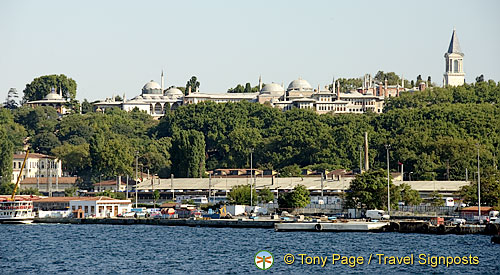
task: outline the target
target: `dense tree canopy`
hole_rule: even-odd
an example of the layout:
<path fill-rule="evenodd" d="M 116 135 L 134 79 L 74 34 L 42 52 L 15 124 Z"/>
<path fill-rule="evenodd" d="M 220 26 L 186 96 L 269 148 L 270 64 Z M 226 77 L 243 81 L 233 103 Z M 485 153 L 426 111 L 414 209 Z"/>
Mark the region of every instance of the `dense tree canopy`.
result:
<path fill-rule="evenodd" d="M 386 171 L 379 169 L 358 174 L 355 179 L 351 183 L 350 188 L 346 192 L 346 206 L 354 208 L 379 209 L 387 209 L 387 176 Z M 401 198 L 399 188 L 392 183 L 392 177 L 390 180 L 390 186 L 391 208 L 397 207 L 398 203 Z"/>
<path fill-rule="evenodd" d="M 328 169 L 339 168 L 354 169 L 359 167 L 359 146 L 363 144 L 363 134 L 368 131 L 369 141 L 369 162 L 372 169 L 385 168 L 386 157 L 385 144 L 391 144 L 390 169 L 397 172 L 399 162 L 403 163 L 407 173 L 412 172 L 412 180 L 425 180 L 440 179 L 464 180 L 466 168 L 471 176 L 477 164 L 477 143 L 479 147 L 484 178 L 494 174 L 500 155 L 500 85 L 490 80 L 464 86 L 428 89 L 422 92 L 402 93 L 400 97 L 389 99 L 382 114 L 327 114 L 319 115 L 310 110 L 294 109 L 284 112 L 266 105 L 246 102 L 219 104 L 212 102 L 185 105 L 165 115 L 159 122 L 140 111 L 125 112 L 111 108 L 104 113 L 73 114 L 60 118 L 51 107 L 23 107 L 13 110 L 1 109 L 0 118 L 4 130 L 2 143 L 7 137 L 16 150 L 20 149 L 25 139 L 38 152 L 55 154 L 63 160 L 64 168 L 89 184 L 98 179 L 100 174 L 110 177 L 117 173 L 131 174 L 137 152 L 140 168 L 167 177 L 172 171 L 178 177 L 203 177 L 205 169 L 224 168 L 250 168 L 250 148 L 254 149 L 253 166 L 260 169 L 269 168 L 280 170 L 282 175 L 298 175 L 301 168 Z"/>
<path fill-rule="evenodd" d="M 76 95 L 77 85 L 73 79 L 69 78 L 63 74 L 59 75 L 48 75 L 35 78 L 31 83 L 27 84 L 24 90 L 24 94 L 23 101 L 30 101 L 43 99 L 46 95 L 50 93 L 52 88 L 56 89 L 57 93 L 62 88 L 62 96 L 67 99 L 75 99 Z"/>

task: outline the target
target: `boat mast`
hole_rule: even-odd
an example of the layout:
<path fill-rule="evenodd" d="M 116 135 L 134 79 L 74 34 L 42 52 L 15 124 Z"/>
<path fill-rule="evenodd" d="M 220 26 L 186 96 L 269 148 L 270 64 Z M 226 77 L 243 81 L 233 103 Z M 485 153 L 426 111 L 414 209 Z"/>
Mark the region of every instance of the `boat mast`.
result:
<path fill-rule="evenodd" d="M 15 200 L 15 195 L 17 191 L 17 189 L 19 185 L 20 178 L 22 177 L 22 173 L 25 166 L 26 161 L 29 153 L 29 147 L 26 152 L 26 154 L 22 165 L 20 171 L 19 175 L 17 179 L 16 184 L 14 187 L 13 193 L 12 194 L 10 200 L 13 201 Z"/>

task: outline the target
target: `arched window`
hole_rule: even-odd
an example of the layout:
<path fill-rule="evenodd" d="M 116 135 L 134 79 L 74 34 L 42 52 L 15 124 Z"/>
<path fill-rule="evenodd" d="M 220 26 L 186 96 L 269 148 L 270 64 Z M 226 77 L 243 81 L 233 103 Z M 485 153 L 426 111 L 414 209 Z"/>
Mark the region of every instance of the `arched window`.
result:
<path fill-rule="evenodd" d="M 459 72 L 459 64 L 458 60 L 454 60 L 453 69 L 454 72 L 457 73 Z"/>
<path fill-rule="evenodd" d="M 163 112 L 162 107 L 160 103 L 156 103 L 155 106 L 155 114 L 162 114 Z"/>

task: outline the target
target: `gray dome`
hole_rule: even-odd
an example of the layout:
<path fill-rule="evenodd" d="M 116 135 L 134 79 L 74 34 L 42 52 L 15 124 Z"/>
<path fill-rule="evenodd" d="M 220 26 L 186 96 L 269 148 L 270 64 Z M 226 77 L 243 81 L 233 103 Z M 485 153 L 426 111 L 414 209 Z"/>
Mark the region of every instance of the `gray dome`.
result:
<path fill-rule="evenodd" d="M 284 93 L 284 88 L 280 85 L 276 83 L 272 83 L 268 84 L 265 84 L 263 88 L 260 92 L 263 94 L 280 95 Z"/>
<path fill-rule="evenodd" d="M 178 96 L 183 96 L 184 94 L 180 89 L 173 87 L 172 87 L 168 89 L 165 94 L 166 96 L 170 96 L 175 97 L 175 96 L 180 97 Z"/>
<path fill-rule="evenodd" d="M 61 100 L 63 99 L 62 96 L 56 93 L 50 93 L 44 98 L 47 100 Z"/>
<path fill-rule="evenodd" d="M 145 84 L 142 89 L 142 93 L 145 94 L 162 94 L 161 87 L 158 83 L 151 80 L 151 81 Z"/>
<path fill-rule="evenodd" d="M 313 90 L 311 84 L 310 86 L 309 82 L 299 77 L 299 78 L 295 80 L 290 83 L 287 90 L 290 91 L 290 90 L 305 91 L 311 91 Z"/>

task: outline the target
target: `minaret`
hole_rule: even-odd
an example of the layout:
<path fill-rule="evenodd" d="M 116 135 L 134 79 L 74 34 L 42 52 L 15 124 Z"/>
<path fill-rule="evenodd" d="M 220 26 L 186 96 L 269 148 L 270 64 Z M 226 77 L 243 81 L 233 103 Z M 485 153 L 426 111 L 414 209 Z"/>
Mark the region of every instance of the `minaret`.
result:
<path fill-rule="evenodd" d="M 163 95 L 164 91 L 164 74 L 162 69 L 161 78 L 161 92 Z"/>
<path fill-rule="evenodd" d="M 461 50 L 457 36 L 455 28 L 454 27 L 448 50 L 444 55 L 445 61 L 444 86 L 459 86 L 465 84 L 465 74 L 463 68 L 463 59 L 464 55 Z"/>
<path fill-rule="evenodd" d="M 333 76 L 332 83 L 332 93 L 335 93 L 335 79 Z"/>
<path fill-rule="evenodd" d="M 338 79 L 337 82 L 337 100 L 340 100 L 340 85 Z"/>
<path fill-rule="evenodd" d="M 261 75 L 259 77 L 259 92 L 262 90 L 263 86 Z"/>

